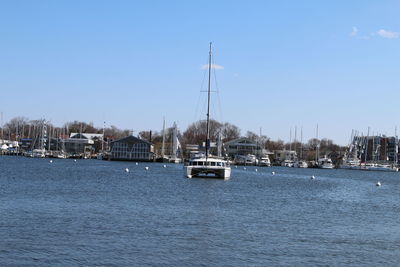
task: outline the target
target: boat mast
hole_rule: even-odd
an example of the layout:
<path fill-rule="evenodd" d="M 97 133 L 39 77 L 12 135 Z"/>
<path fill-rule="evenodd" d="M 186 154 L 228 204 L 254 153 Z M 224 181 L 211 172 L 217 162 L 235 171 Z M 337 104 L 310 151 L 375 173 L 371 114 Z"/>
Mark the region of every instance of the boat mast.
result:
<path fill-rule="evenodd" d="M 318 125 L 317 123 L 316 130 L 316 162 L 318 165 L 319 152 L 319 148 L 318 150 L 319 146 L 318 133 Z"/>
<path fill-rule="evenodd" d="M 51 151 L 51 139 L 52 135 L 51 130 L 51 128 L 52 130 L 51 125 L 49 125 L 49 129 L 48 133 L 49 131 L 48 138 L 48 143 L 49 141 L 48 146 L 48 151 Z"/>
<path fill-rule="evenodd" d="M 172 156 L 173 160 L 176 160 L 177 156 L 178 145 L 177 138 L 177 127 L 176 122 L 174 122 L 173 127 L 172 145 Z"/>
<path fill-rule="evenodd" d="M 397 130 L 397 126 L 395 126 L 395 147 L 394 162 L 394 167 L 398 165 L 397 164 L 398 158 L 397 160 L 398 154 L 398 143 Z"/>
<path fill-rule="evenodd" d="M 105 120 L 103 123 L 102 135 L 101 150 L 103 154 L 104 151 L 104 140 L 105 126 Z"/>
<path fill-rule="evenodd" d="M 300 152 L 300 159 L 303 160 L 303 142 L 302 144 L 303 140 L 303 126 L 301 126 L 301 136 L 300 147 L 301 145 Z"/>
<path fill-rule="evenodd" d="M 165 150 L 165 116 L 163 119 L 163 128 L 162 141 L 161 154 L 162 158 L 164 158 Z"/>
<path fill-rule="evenodd" d="M 367 136 L 366 140 L 365 153 L 364 158 L 366 164 L 367 161 L 368 146 L 368 142 L 370 127 L 368 127 Z"/>
<path fill-rule="evenodd" d="M 4 132 L 3 117 L 3 112 L 0 113 L 1 115 L 1 139 L 3 144 L 4 141 Z"/>
<path fill-rule="evenodd" d="M 209 55 L 208 78 L 208 97 L 207 116 L 207 121 L 206 146 L 206 160 L 208 159 L 209 149 L 210 140 L 209 142 L 210 135 L 209 137 L 210 128 L 209 125 L 210 111 L 210 107 L 211 83 L 211 68 L 212 50 L 212 44 L 210 41 L 209 51 Z"/>
<path fill-rule="evenodd" d="M 296 158 L 297 156 L 297 124 L 295 127 L 294 143 L 294 150 L 296 154 Z"/>

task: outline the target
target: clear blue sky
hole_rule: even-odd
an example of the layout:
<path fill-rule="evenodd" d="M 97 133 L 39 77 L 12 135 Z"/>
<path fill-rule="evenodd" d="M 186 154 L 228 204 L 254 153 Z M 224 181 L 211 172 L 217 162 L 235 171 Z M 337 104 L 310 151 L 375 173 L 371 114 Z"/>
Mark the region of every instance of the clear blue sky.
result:
<path fill-rule="evenodd" d="M 400 36 L 399 1 L 167 1 L 15 1 L 0 1 L 0 77 L 1 107 L 5 121 L 16 116 L 24 116 L 33 119 L 45 117 L 57 125 L 76 119 L 91 122 L 100 127 L 103 121 L 121 128 L 140 130 L 161 130 L 164 115 L 170 126 L 175 120 L 183 131 L 190 123 L 203 117 L 205 93 L 200 93 L 204 74 L 201 66 L 207 63 L 208 43 L 213 42 L 215 58 L 214 62 L 224 68 L 216 71 L 219 93 L 213 95 L 213 118 L 238 125 L 244 134 L 248 130 L 258 133 L 260 128 L 269 137 L 288 141 L 290 127 L 303 126 L 304 140 L 315 136 L 315 125 L 319 123 L 320 137 L 328 137 L 341 144 L 347 144 L 352 128 L 366 132 L 369 125 L 374 133 L 393 134 L 395 126 L 399 125 L 398 116 L 400 93 Z"/>

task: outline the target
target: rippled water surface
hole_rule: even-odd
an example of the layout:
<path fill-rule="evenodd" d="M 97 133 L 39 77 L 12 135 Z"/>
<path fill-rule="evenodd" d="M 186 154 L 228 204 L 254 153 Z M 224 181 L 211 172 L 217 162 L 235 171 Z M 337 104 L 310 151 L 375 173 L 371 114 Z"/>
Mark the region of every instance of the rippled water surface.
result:
<path fill-rule="evenodd" d="M 200 265 L 214 266 L 319 265 L 371 265 L 398 266 L 400 261 L 400 173 L 369 172 L 345 170 L 298 169 L 278 167 L 267 168 L 245 167 L 232 168 L 232 177 L 229 181 L 183 178 L 182 165 L 166 165 L 152 163 L 114 162 L 91 160 L 52 160 L 2 156 L 0 162 L 0 266 L 89 266 Z M 381 188 L 374 186 L 378 179 L 382 184 Z M 315 181 L 309 178 L 315 174 Z"/>

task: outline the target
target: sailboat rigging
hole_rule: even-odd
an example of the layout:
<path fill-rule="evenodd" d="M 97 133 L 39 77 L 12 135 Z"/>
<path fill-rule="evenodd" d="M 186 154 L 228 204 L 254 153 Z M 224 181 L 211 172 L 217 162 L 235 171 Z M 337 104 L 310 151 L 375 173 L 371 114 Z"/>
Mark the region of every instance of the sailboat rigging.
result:
<path fill-rule="evenodd" d="M 207 112 L 206 116 L 207 120 L 206 126 L 205 155 L 201 155 L 197 157 L 190 159 L 187 165 L 184 167 L 185 171 L 185 175 L 189 178 L 197 177 L 210 178 L 218 178 L 226 180 L 230 178 L 231 170 L 229 163 L 225 160 L 221 158 L 212 156 L 210 153 L 210 110 L 211 88 L 211 73 L 212 51 L 212 43 L 210 43 L 209 51 L 208 74 L 208 79 Z"/>

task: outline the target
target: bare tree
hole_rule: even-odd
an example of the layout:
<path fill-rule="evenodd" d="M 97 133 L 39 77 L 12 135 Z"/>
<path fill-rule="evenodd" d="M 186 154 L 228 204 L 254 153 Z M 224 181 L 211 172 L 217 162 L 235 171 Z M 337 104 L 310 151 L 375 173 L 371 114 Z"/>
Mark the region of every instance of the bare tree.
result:
<path fill-rule="evenodd" d="M 240 137 L 240 131 L 239 127 L 236 126 L 227 122 L 222 125 L 222 133 L 223 141 L 226 142 L 236 139 Z"/>

